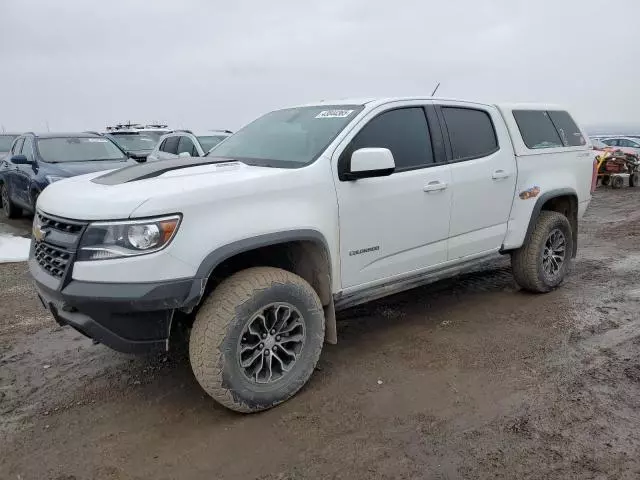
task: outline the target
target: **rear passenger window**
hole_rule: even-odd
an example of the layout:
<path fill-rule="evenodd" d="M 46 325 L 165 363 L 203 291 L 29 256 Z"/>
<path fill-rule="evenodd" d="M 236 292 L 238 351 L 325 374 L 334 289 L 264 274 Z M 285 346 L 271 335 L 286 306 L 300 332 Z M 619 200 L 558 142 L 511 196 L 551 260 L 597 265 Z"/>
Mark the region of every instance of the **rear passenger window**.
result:
<path fill-rule="evenodd" d="M 383 113 L 371 120 L 354 138 L 345 152 L 349 156 L 355 151 L 361 148 L 388 148 L 393 154 L 397 170 L 416 168 L 434 163 L 434 158 L 428 126 L 424 110 L 420 107 L 412 107 L 393 110 Z"/>
<path fill-rule="evenodd" d="M 571 146 L 582 146 L 586 144 L 586 142 L 582 134 L 568 112 L 564 111 L 548 111 L 548 114 L 556 129 L 559 134 L 564 146 L 570 147 Z"/>
<path fill-rule="evenodd" d="M 170 137 L 166 139 L 161 149 L 164 152 L 172 154 L 177 154 L 177 152 L 179 137 L 177 136 L 173 136 L 175 137 Z"/>
<path fill-rule="evenodd" d="M 452 150 L 453 160 L 459 160 L 483 157 L 492 154 L 498 150 L 498 144 L 494 127 L 488 112 L 476 109 L 452 107 L 442 107 L 442 111 L 448 131 L 450 141 Z"/>
<path fill-rule="evenodd" d="M 563 146 L 562 141 L 555 127 L 546 111 L 538 110 L 514 110 L 513 114 L 524 142 L 529 149 L 557 148 Z"/>

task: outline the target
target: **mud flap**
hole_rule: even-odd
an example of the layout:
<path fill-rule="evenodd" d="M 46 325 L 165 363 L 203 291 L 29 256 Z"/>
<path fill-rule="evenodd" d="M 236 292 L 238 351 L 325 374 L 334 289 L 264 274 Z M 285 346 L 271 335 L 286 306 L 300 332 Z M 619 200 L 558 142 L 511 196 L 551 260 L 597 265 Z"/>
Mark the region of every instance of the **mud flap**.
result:
<path fill-rule="evenodd" d="M 331 298 L 330 303 L 324 308 L 325 318 L 325 343 L 333 344 L 337 344 L 337 335 L 336 316 L 334 302 L 333 298 Z"/>

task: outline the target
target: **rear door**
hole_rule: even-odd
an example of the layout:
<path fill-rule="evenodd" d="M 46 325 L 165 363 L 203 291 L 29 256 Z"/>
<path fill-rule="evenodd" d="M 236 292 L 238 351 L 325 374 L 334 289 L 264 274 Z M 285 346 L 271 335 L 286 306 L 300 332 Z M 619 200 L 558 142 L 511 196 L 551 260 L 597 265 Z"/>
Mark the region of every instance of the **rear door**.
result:
<path fill-rule="evenodd" d="M 465 104 L 458 102 L 436 102 L 445 137 L 449 140 L 448 149 L 451 167 L 452 189 L 451 221 L 448 246 L 448 261 L 498 250 L 501 246 L 505 236 L 515 189 L 517 171 L 513 148 L 506 128 L 497 109 L 491 106 Z"/>

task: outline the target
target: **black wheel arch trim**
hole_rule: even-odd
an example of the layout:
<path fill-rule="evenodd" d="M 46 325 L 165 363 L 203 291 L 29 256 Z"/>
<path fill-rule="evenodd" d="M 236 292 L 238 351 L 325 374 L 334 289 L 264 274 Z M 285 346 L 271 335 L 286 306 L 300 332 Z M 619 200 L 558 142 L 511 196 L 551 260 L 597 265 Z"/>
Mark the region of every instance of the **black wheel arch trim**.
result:
<path fill-rule="evenodd" d="M 564 196 L 571 196 L 575 198 L 577 209 L 579 205 L 577 192 L 570 188 L 564 188 L 560 189 L 556 189 L 545 192 L 538 198 L 531 214 L 524 241 L 526 244 L 532 233 L 543 206 L 551 199 Z M 577 244 L 578 240 L 577 236 L 577 225 L 575 225 L 575 231 L 573 231 L 573 248 L 572 257 L 575 258 L 577 251 Z M 571 224 L 573 219 L 568 219 Z M 572 223 L 572 228 L 574 227 Z"/>
<path fill-rule="evenodd" d="M 204 292 L 208 279 L 218 265 L 230 258 L 236 255 L 260 248 L 296 241 L 309 241 L 321 245 L 326 251 L 329 259 L 331 258 L 328 244 L 324 235 L 317 230 L 309 229 L 296 229 L 260 235 L 236 241 L 225 245 L 214 250 L 207 255 L 201 263 L 196 273 L 192 288 L 185 303 L 185 308 L 193 308 L 198 304 Z M 331 268 L 331 261 L 328 262 L 329 274 L 332 275 Z"/>

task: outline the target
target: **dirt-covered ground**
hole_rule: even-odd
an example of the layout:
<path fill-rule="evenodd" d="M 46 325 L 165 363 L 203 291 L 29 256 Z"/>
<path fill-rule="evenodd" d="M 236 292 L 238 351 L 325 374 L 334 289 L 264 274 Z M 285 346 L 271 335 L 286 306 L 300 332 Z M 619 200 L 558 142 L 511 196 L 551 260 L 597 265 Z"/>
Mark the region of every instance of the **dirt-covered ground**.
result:
<path fill-rule="evenodd" d="M 192 376 L 184 354 L 144 358 L 125 356 L 93 343 L 68 328 L 59 328 L 38 303 L 29 282 L 25 264 L 0 265 L 0 479 L 300 479 L 307 478 L 352 479 L 402 478 L 410 479 L 505 478 L 558 479 L 640 479 L 640 190 L 628 189 L 598 191 L 581 226 L 580 251 L 569 280 L 558 291 L 542 296 L 523 293 L 513 284 L 507 260 L 489 265 L 488 269 L 353 309 L 340 315 L 339 345 L 326 347 L 319 366 L 309 384 L 292 400 L 268 412 L 247 416 L 227 411 L 205 396 Z M 28 220 L 16 225 L 28 229 Z"/>

